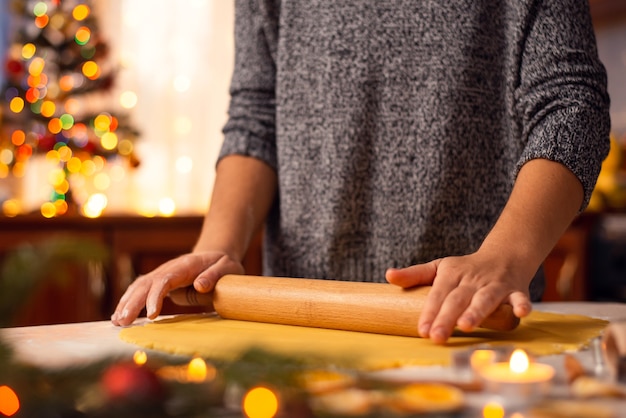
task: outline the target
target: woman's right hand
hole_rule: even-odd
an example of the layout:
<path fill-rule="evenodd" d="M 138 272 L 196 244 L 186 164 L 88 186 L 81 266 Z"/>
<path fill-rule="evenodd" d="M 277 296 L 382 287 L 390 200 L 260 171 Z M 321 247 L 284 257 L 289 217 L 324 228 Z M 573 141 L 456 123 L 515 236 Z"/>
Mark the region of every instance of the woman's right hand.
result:
<path fill-rule="evenodd" d="M 209 251 L 207 252 L 197 252 L 186 254 L 165 263 L 146 275 L 139 276 L 128 288 L 121 298 L 111 318 L 112 323 L 118 326 L 130 325 L 137 317 L 145 305 L 148 318 L 153 319 L 157 317 L 162 309 L 163 300 L 171 290 L 192 285 L 199 293 L 206 293 L 212 291 L 217 281 L 226 274 L 244 274 L 243 265 L 224 252 Z"/>

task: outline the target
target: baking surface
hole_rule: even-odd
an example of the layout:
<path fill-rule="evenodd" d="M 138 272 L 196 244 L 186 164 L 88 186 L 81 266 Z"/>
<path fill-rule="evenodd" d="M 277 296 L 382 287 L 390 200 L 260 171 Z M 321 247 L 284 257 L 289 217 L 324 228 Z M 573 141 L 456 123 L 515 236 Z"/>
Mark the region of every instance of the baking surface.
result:
<path fill-rule="evenodd" d="M 18 359 L 40 366 L 55 368 L 83 364 L 110 356 L 129 356 L 137 350 L 137 346 L 122 341 L 119 337 L 120 328 L 114 326 L 108 321 L 16 328 L 0 329 L 1 337 L 14 348 Z M 581 302 L 567 302 L 563 303 L 540 303 L 533 306 L 538 310 L 568 314 L 580 314 L 612 321 L 626 321 L 626 304 Z M 398 381 L 427 380 L 433 378 L 454 381 L 460 378 L 452 368 L 439 366 L 421 367 L 414 366 L 375 371 L 371 373 L 373 377 Z M 567 396 L 568 389 L 564 382 L 563 355 L 553 355 L 540 358 L 542 362 L 553 365 L 556 370 L 554 393 Z M 601 399 L 597 403 L 614 411 L 614 416 L 626 416 L 626 401 Z M 595 366 L 591 350 L 583 350 L 574 354 L 588 370 L 593 370 Z M 467 398 L 470 407 L 476 408 L 486 402 L 486 395 L 481 393 L 470 393 Z M 144 324 L 151 321 L 140 319 L 134 324 Z"/>
<path fill-rule="evenodd" d="M 454 352 L 483 344 L 494 346 L 513 346 L 524 350 L 534 356 L 542 356 L 577 351 L 586 346 L 609 324 L 606 320 L 580 315 L 535 311 L 525 318 L 515 330 L 506 332 L 481 329 L 468 334 L 455 333 L 445 345 L 438 345 L 427 339 L 415 337 L 348 331 L 257 322 L 222 319 L 215 315 L 184 315 L 141 326 L 130 327 L 121 331 L 120 337 L 124 340 L 145 348 L 172 354 L 192 356 L 197 355 L 205 358 L 233 360 L 252 346 L 286 355 L 292 355 L 322 364 L 343 367 L 358 370 L 375 370 L 412 365 L 428 366 L 437 365 L 449 365 Z"/>
<path fill-rule="evenodd" d="M 5 341 L 13 346 L 19 359 L 39 366 L 52 367 L 64 367 L 96 360 L 108 356 L 131 354 L 137 349 L 136 345 L 127 343 L 121 340 L 118 335 L 121 328 L 114 326 L 108 321 L 68 324 L 0 329 L 1 334 Z M 539 303 L 534 305 L 534 309 L 567 314 L 580 314 L 611 321 L 626 320 L 626 304 L 608 303 L 577 302 L 575 303 Z M 136 320 L 134 325 L 143 324 L 151 322 L 145 319 Z"/>

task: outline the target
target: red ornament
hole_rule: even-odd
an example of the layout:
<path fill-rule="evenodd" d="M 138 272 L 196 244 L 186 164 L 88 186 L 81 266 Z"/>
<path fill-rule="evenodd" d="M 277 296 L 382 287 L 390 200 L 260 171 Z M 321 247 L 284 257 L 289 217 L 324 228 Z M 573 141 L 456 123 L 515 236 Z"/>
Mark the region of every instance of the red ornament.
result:
<path fill-rule="evenodd" d="M 112 401 L 122 401 L 145 404 L 150 404 L 162 401 L 165 394 L 165 389 L 162 383 L 153 371 L 145 367 L 135 365 L 134 363 L 119 363 L 108 367 L 103 374 L 101 380 L 103 390 L 107 397 Z"/>

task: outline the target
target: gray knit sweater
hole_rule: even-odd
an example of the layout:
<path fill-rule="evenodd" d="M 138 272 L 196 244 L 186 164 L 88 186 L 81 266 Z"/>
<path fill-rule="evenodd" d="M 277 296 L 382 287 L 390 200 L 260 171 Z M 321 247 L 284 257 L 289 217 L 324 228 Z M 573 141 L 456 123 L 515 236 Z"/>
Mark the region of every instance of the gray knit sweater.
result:
<path fill-rule="evenodd" d="M 269 275 L 381 282 L 387 267 L 404 267 L 443 256 L 465 254 L 477 249 L 502 210 L 520 167 L 530 159 L 545 158 L 563 163 L 582 181 L 587 202 L 608 147 L 609 120 L 605 70 L 598 60 L 587 0 L 282 0 L 236 0 L 236 63 L 231 88 L 231 101 L 221 156 L 237 153 L 259 158 L 277 170 L 280 190 L 266 225 L 263 273 Z"/>

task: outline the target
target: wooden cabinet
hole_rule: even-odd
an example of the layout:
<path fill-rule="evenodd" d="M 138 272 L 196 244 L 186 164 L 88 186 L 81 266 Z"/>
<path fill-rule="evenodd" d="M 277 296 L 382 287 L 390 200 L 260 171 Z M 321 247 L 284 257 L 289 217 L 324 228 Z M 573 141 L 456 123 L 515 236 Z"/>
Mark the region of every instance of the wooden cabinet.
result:
<path fill-rule="evenodd" d="M 109 318 L 124 290 L 136 276 L 147 273 L 164 262 L 191 250 L 200 232 L 202 221 L 200 216 L 161 218 L 123 217 L 106 217 L 94 219 L 79 217 L 67 217 L 47 219 L 35 215 L 12 218 L 0 218 L 0 258 L 20 245 L 41 243 L 46 240 L 64 237 L 87 239 L 104 246 L 109 254 L 109 261 L 104 264 L 73 268 L 73 276 L 61 287 L 47 283 L 38 287 L 15 320 L 14 325 L 34 325 L 101 320 Z M 168 301 L 163 313 L 187 312 L 200 310 L 176 307 Z"/>

